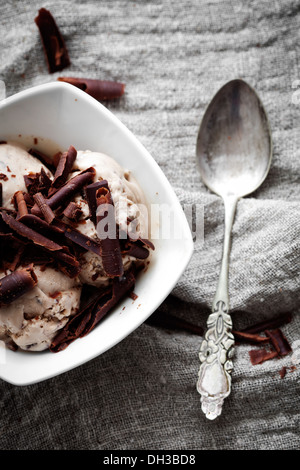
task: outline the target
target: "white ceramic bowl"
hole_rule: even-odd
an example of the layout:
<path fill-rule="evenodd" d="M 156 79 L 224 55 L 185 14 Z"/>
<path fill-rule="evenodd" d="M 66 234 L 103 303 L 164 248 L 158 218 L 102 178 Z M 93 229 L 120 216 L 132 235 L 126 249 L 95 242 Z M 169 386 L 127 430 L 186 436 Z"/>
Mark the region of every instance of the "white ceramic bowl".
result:
<path fill-rule="evenodd" d="M 138 295 L 137 300 L 126 299 L 117 307 L 87 336 L 77 340 L 64 350 L 58 353 L 45 352 L 0 351 L 0 378 L 15 385 L 27 385 L 47 379 L 62 373 L 93 359 L 118 343 L 145 321 L 158 307 L 171 291 L 187 266 L 193 251 L 193 243 L 191 233 L 184 213 L 174 192 L 159 166 L 136 138 L 108 109 L 82 91 L 71 85 L 59 82 L 53 82 L 23 91 L 0 102 L 0 140 L 13 140 L 32 147 L 35 138 L 39 139 L 36 148 L 52 154 L 57 150 L 63 150 L 72 145 L 79 150 L 87 150 L 100 151 L 111 156 L 124 167 L 130 169 L 143 189 L 149 204 L 164 205 L 172 209 L 175 230 L 167 238 L 157 226 L 157 239 L 153 240 L 156 248 L 147 271 L 141 275 L 137 281 L 134 292 Z M 177 229 L 182 233 L 179 237 Z"/>

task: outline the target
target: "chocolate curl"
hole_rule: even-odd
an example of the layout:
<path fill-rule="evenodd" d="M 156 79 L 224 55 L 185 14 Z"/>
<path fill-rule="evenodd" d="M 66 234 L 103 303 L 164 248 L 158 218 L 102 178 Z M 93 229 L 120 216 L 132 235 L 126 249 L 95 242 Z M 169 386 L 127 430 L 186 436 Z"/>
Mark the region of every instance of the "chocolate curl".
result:
<path fill-rule="evenodd" d="M 96 225 L 96 221 L 97 203 L 96 194 L 97 190 L 104 187 L 108 190 L 109 189 L 107 180 L 101 180 L 86 186 L 85 190 L 86 198 L 88 203 L 90 214 L 90 218 L 95 225 Z"/>
<path fill-rule="evenodd" d="M 46 10 L 45 8 L 41 8 L 38 13 L 38 16 L 34 20 L 38 27 L 42 41 L 45 55 L 47 62 L 49 73 L 53 73 L 61 70 L 70 65 L 70 61 L 68 51 L 65 44 L 64 40 L 50 11 Z"/>
<path fill-rule="evenodd" d="M 40 192 L 43 194 L 47 195 L 52 182 L 51 181 L 51 180 L 46 173 L 42 167 L 40 173 L 30 173 L 26 175 L 24 175 L 24 181 L 29 195 L 32 197 L 35 193 Z"/>
<path fill-rule="evenodd" d="M 278 355 L 277 351 L 267 351 L 263 349 L 259 349 L 261 350 L 253 350 L 249 351 L 249 354 L 252 365 L 257 365 L 274 358 L 279 356 Z"/>
<path fill-rule="evenodd" d="M 71 179 L 67 182 L 53 194 L 50 198 L 46 199 L 46 202 L 52 210 L 56 209 L 67 202 L 71 199 L 86 185 L 93 179 L 96 173 L 94 168 L 91 167 L 83 171 L 76 176 Z M 36 203 L 31 211 L 34 215 L 41 216 L 41 212 Z"/>
<path fill-rule="evenodd" d="M 58 228 L 64 235 L 68 239 L 74 243 L 84 248 L 85 250 L 90 251 L 100 256 L 102 253 L 100 243 L 95 239 L 90 238 L 79 231 L 57 219 L 53 222 L 52 226 Z"/>
<path fill-rule="evenodd" d="M 28 214 L 28 210 L 27 205 L 25 200 L 24 195 L 22 191 L 17 191 L 14 196 L 15 200 L 18 210 L 18 214 L 17 218 L 19 218 L 27 214 Z"/>
<path fill-rule="evenodd" d="M 50 189 L 48 195 L 50 196 L 60 187 L 66 182 L 70 172 L 71 172 L 72 168 L 77 156 L 77 150 L 72 146 L 70 146 L 67 152 L 65 152 L 60 156 L 59 160 Z"/>
<path fill-rule="evenodd" d="M 120 82 L 99 80 L 95 79 L 91 79 L 68 77 L 59 77 L 58 80 L 63 82 L 68 83 L 82 90 L 97 100 L 102 101 L 115 99 L 120 97 L 124 94 L 125 88 L 125 84 Z"/>
<path fill-rule="evenodd" d="M 97 214 L 96 219 L 98 228 L 99 224 L 109 215 L 109 220 L 107 225 L 106 223 L 107 231 L 103 234 L 97 230 L 97 234 L 100 240 L 103 267 L 106 274 L 109 277 L 121 276 L 124 271 L 120 243 L 116 235 L 116 224 L 114 214 L 114 207 L 110 191 L 105 187 L 101 187 L 96 192 Z M 111 226 L 113 229 L 113 233 L 110 233 Z"/>
<path fill-rule="evenodd" d="M 136 243 L 130 242 L 125 242 L 121 250 L 122 255 L 127 255 L 133 257 L 137 259 L 144 259 L 148 258 L 149 254 L 149 250 L 142 245 L 140 245 L 137 241 Z"/>
<path fill-rule="evenodd" d="M 266 334 L 270 339 L 272 344 L 277 352 L 279 356 L 284 356 L 289 354 L 292 350 L 292 349 L 286 338 L 282 332 L 278 327 L 277 329 L 271 330 L 266 330 Z"/>
<path fill-rule="evenodd" d="M 52 210 L 46 202 L 46 200 L 41 193 L 36 193 L 33 197 L 41 212 L 45 220 L 48 224 L 51 224 L 55 217 L 55 215 Z"/>
<path fill-rule="evenodd" d="M 33 270 L 32 266 L 28 267 L 28 268 L 16 271 L 0 279 L 0 306 L 7 305 L 11 303 L 15 300 L 19 298 L 29 291 L 34 288 L 37 283 L 37 278 Z"/>
<path fill-rule="evenodd" d="M 70 344 L 78 338 L 83 337 L 90 333 L 100 321 L 106 315 L 118 304 L 121 299 L 133 289 L 135 282 L 135 276 L 133 270 L 129 270 L 121 279 L 117 278 L 112 281 L 112 286 L 101 293 L 86 306 L 82 309 L 73 317 L 69 321 L 61 331 L 57 335 L 52 342 L 49 349 L 53 352 L 58 352 L 65 349 Z"/>
<path fill-rule="evenodd" d="M 83 213 L 83 212 L 79 206 L 74 202 L 70 202 L 69 204 L 63 212 L 63 215 L 69 219 L 76 222 L 79 220 Z"/>

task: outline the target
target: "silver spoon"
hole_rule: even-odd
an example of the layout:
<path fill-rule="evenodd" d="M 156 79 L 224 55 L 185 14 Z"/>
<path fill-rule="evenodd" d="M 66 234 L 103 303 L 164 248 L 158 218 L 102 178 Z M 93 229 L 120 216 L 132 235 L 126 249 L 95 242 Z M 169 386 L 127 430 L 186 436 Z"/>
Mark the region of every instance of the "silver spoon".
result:
<path fill-rule="evenodd" d="M 256 190 L 262 183 L 266 177 L 270 167 L 272 155 L 272 147 L 271 134 L 267 117 L 262 105 L 255 91 L 246 82 L 237 79 L 229 82 L 222 87 L 212 100 L 205 113 L 199 131 L 196 150 L 197 161 L 202 179 L 210 190 L 220 196 L 223 200 L 225 208 L 225 230 L 222 263 L 218 285 L 212 308 L 212 312 L 207 319 L 207 331 L 200 350 L 199 357 L 201 362 L 197 384 L 197 389 L 201 396 L 202 409 L 208 419 L 214 419 L 221 414 L 224 399 L 231 393 L 231 383 L 232 359 L 234 348 L 234 338 L 232 332 L 232 322 L 229 312 L 228 278 L 230 246 L 230 236 L 238 200 Z"/>

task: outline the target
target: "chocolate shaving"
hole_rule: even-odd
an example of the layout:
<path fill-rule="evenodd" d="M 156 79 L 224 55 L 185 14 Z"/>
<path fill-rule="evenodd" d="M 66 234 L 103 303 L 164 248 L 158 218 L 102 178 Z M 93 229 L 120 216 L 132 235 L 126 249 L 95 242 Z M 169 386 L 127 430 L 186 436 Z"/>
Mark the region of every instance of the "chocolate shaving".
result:
<path fill-rule="evenodd" d="M 81 172 L 67 182 L 54 193 L 50 198 L 46 199 L 46 202 L 52 210 L 56 209 L 67 202 L 71 199 L 86 185 L 93 179 L 96 173 L 94 168 L 91 167 Z M 36 203 L 30 211 L 35 215 L 40 216 L 41 212 Z"/>
<path fill-rule="evenodd" d="M 28 210 L 27 205 L 25 200 L 24 195 L 22 191 L 17 191 L 14 196 L 18 210 L 18 213 L 17 218 L 21 217 L 27 214 L 28 214 Z"/>
<path fill-rule="evenodd" d="M 32 289 L 37 283 L 37 278 L 31 265 L 29 268 L 16 271 L 0 279 L 0 306 L 4 305 L 8 305 Z"/>
<path fill-rule="evenodd" d="M 232 333 L 237 341 L 242 342 L 257 344 L 260 343 L 269 343 L 269 338 L 265 336 L 261 336 L 260 334 L 247 333 L 247 332 L 232 330 Z"/>
<path fill-rule="evenodd" d="M 34 20 L 38 27 L 42 41 L 45 55 L 47 62 L 49 73 L 53 73 L 61 70 L 70 65 L 70 61 L 68 51 L 65 44 L 64 40 L 52 15 L 49 11 L 44 8 L 41 8 L 38 13 L 38 16 Z"/>
<path fill-rule="evenodd" d="M 41 168 L 41 172 L 37 173 L 30 173 L 26 175 L 24 175 L 24 181 L 29 195 L 32 196 L 36 193 L 39 192 L 46 196 L 51 185 L 51 181 L 47 174 L 46 173 L 43 168 Z"/>
<path fill-rule="evenodd" d="M 149 255 L 149 250 L 138 240 L 134 242 L 129 241 L 122 244 L 121 242 L 122 249 L 121 247 L 122 256 L 123 255 L 127 255 L 133 257 L 137 259 L 146 259 Z"/>
<path fill-rule="evenodd" d="M 272 344 L 276 351 L 277 351 L 278 355 L 283 356 L 288 355 L 292 350 L 292 349 L 288 341 L 282 332 L 278 327 L 277 329 L 271 330 L 266 330 L 266 335 L 269 337 Z"/>
<path fill-rule="evenodd" d="M 107 180 L 101 180 L 86 186 L 85 191 L 86 198 L 88 203 L 90 213 L 90 217 L 93 223 L 96 225 L 96 221 L 97 203 L 96 194 L 97 190 L 104 187 L 108 190 L 109 189 Z"/>
<path fill-rule="evenodd" d="M 82 233 L 74 228 L 57 219 L 54 220 L 52 225 L 60 230 L 64 235 L 67 238 L 76 244 L 88 251 L 91 251 L 101 257 L 102 252 L 101 251 L 101 247 L 99 241 L 91 238 Z"/>
<path fill-rule="evenodd" d="M 52 252 L 59 251 L 63 250 L 63 247 L 37 232 L 18 220 L 14 219 L 12 216 L 2 212 L 1 215 L 4 222 L 12 229 L 22 237 L 31 240 L 35 244 L 42 247 L 47 250 Z"/>
<path fill-rule="evenodd" d="M 97 234 L 99 238 L 100 242 L 103 267 L 106 274 L 109 277 L 121 276 L 123 273 L 123 265 L 120 242 L 116 235 L 116 224 L 114 214 L 112 197 L 109 188 L 104 187 L 97 189 L 96 194 L 97 210 L 97 214 L 96 218 L 97 222 L 97 226 L 109 215 L 109 220 L 107 225 L 106 223 L 107 231 L 104 233 L 100 233 L 97 229 Z M 110 233 L 111 225 L 113 229 L 113 233 Z"/>
<path fill-rule="evenodd" d="M 131 289 L 133 289 L 135 282 L 135 276 L 133 270 L 129 270 L 122 278 L 116 278 L 114 279 L 110 288 L 106 289 L 77 313 L 74 317 L 72 317 L 66 325 L 55 337 L 50 346 L 50 350 L 53 352 L 58 352 L 65 349 L 71 343 L 78 338 L 83 337 L 90 333 L 105 315 L 107 315 Z"/>
<path fill-rule="evenodd" d="M 79 206 L 74 202 L 70 202 L 69 204 L 63 212 L 63 215 L 69 219 L 76 222 L 80 219 L 83 213 L 83 212 Z"/>
<path fill-rule="evenodd" d="M 97 100 L 102 101 L 115 99 L 120 97 L 124 94 L 125 88 L 125 84 L 120 82 L 91 79 L 68 77 L 59 77 L 58 80 L 64 82 L 71 84 L 82 90 Z"/>
<path fill-rule="evenodd" d="M 274 358 L 279 356 L 278 355 L 277 351 L 267 351 L 264 349 L 260 349 L 256 350 L 253 350 L 249 351 L 249 354 L 252 365 L 257 365 Z"/>
<path fill-rule="evenodd" d="M 49 224 L 54 220 L 55 216 L 54 212 L 52 210 L 46 202 L 46 201 L 42 194 L 40 193 L 36 193 L 33 197 L 41 212 L 46 222 Z"/>
<path fill-rule="evenodd" d="M 66 182 L 70 172 L 71 172 L 74 163 L 76 159 L 77 153 L 76 149 L 71 145 L 68 150 L 68 151 L 61 154 L 54 176 L 48 195 L 50 196 L 60 187 Z"/>

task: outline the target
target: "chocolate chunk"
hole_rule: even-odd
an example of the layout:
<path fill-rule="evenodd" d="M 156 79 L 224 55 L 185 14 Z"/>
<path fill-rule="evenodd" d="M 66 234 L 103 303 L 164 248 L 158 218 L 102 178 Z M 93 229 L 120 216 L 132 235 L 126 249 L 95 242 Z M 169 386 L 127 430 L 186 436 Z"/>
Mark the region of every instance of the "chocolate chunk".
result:
<path fill-rule="evenodd" d="M 102 101 L 114 99 L 121 97 L 124 93 L 125 89 L 125 84 L 120 82 L 91 79 L 68 77 L 59 77 L 58 80 L 64 82 L 71 84 L 82 90 L 97 100 Z"/>
<path fill-rule="evenodd" d="M 277 352 L 279 356 L 284 356 L 288 354 L 292 351 L 292 349 L 287 339 L 279 328 L 272 330 L 266 330 L 266 334 L 270 339 L 272 344 Z"/>
<path fill-rule="evenodd" d="M 120 242 L 116 234 L 116 224 L 114 210 L 114 206 L 109 188 L 103 187 L 96 190 L 97 215 L 96 217 L 97 223 L 97 234 L 100 241 L 103 267 L 105 272 L 108 277 L 121 276 L 123 273 L 123 265 Z M 107 220 L 107 222 L 103 228 L 101 226 L 102 222 Z"/>
<path fill-rule="evenodd" d="M 22 237 L 31 240 L 35 244 L 41 246 L 47 250 L 52 252 L 59 251 L 63 250 L 63 247 L 37 232 L 27 226 L 23 223 L 18 220 L 14 219 L 12 216 L 2 212 L 1 215 L 4 222 L 13 230 Z"/>
<path fill-rule="evenodd" d="M 102 255 L 100 243 L 95 239 L 89 237 L 72 227 L 57 219 L 51 224 L 61 230 L 63 234 L 64 232 L 64 236 L 74 243 L 80 246 L 86 250 L 94 253 L 100 256 Z"/>
<path fill-rule="evenodd" d="M 17 218 L 21 217 L 27 214 L 28 214 L 28 210 L 27 205 L 25 200 L 24 195 L 22 191 L 17 191 L 14 196 L 18 210 L 18 214 Z"/>
<path fill-rule="evenodd" d="M 61 153 L 59 160 L 49 192 L 49 197 L 60 187 L 66 182 L 70 172 L 71 172 L 72 168 L 77 156 L 77 150 L 72 146 L 70 146 L 67 152 Z"/>
<path fill-rule="evenodd" d="M 274 358 L 279 356 L 278 355 L 277 351 L 267 351 L 264 349 L 260 349 L 256 350 L 253 350 L 249 351 L 249 354 L 252 365 L 257 365 Z"/>
<path fill-rule="evenodd" d="M 76 222 L 80 219 L 83 213 L 83 212 L 79 206 L 79 205 L 74 202 L 70 202 L 66 208 L 63 212 L 63 215 L 69 219 Z"/>
<path fill-rule="evenodd" d="M 9 304 L 15 300 L 22 296 L 33 288 L 37 283 L 37 278 L 32 267 L 32 266 L 25 269 L 19 270 L 12 273 L 0 279 L 0 306 Z"/>
<path fill-rule="evenodd" d="M 46 222 L 49 224 L 54 220 L 55 216 L 54 212 L 52 210 L 46 202 L 46 200 L 41 193 L 36 193 L 33 197 L 34 200 L 38 206 Z"/>
<path fill-rule="evenodd" d="M 90 213 L 90 217 L 94 224 L 96 225 L 96 219 L 97 205 L 96 194 L 97 190 L 104 187 L 108 190 L 108 184 L 107 180 L 101 180 L 86 186 L 85 191 L 86 197 L 88 204 Z"/>
<path fill-rule="evenodd" d="M 144 259 L 148 258 L 149 254 L 149 250 L 140 242 L 138 241 L 134 242 L 128 241 L 122 244 L 121 242 L 121 251 L 122 255 L 127 255 L 133 257 L 137 259 Z"/>
<path fill-rule="evenodd" d="M 39 192 L 46 196 L 48 193 L 49 189 L 51 185 L 51 180 L 45 172 L 43 168 L 41 168 L 41 172 L 37 173 L 30 173 L 26 175 L 24 175 L 24 181 L 29 195 L 32 196 L 36 193 Z"/>
<path fill-rule="evenodd" d="M 61 70 L 70 65 L 70 61 L 68 51 L 63 38 L 54 19 L 52 15 L 49 11 L 44 8 L 41 8 L 38 13 L 38 16 L 34 20 L 38 27 L 42 41 L 45 55 L 47 62 L 49 73 L 53 73 Z"/>
<path fill-rule="evenodd" d="M 52 342 L 49 349 L 53 352 L 58 352 L 65 349 L 70 344 L 78 338 L 83 337 L 90 333 L 100 321 L 106 315 L 119 303 L 121 299 L 133 289 L 135 282 L 135 275 L 133 270 L 128 270 L 122 278 L 115 278 L 109 288 L 107 288 L 94 299 L 81 309 L 69 321 L 62 330 L 61 329 Z"/>
<path fill-rule="evenodd" d="M 46 199 L 46 202 L 52 210 L 54 210 L 66 203 L 71 199 L 86 185 L 93 179 L 96 173 L 94 168 L 91 167 L 83 171 L 71 179 L 67 182 L 54 193 L 50 198 Z M 36 203 L 30 211 L 35 215 L 40 216 L 41 212 Z"/>

